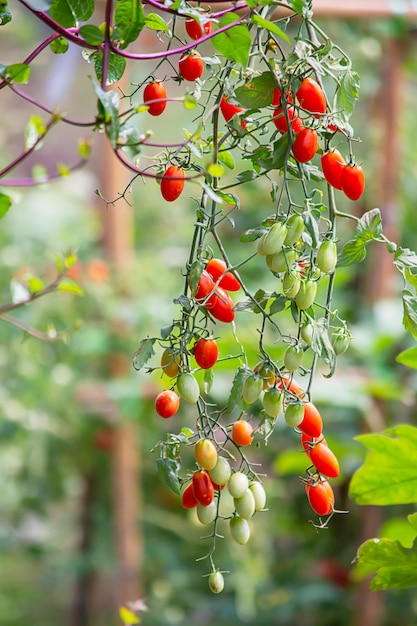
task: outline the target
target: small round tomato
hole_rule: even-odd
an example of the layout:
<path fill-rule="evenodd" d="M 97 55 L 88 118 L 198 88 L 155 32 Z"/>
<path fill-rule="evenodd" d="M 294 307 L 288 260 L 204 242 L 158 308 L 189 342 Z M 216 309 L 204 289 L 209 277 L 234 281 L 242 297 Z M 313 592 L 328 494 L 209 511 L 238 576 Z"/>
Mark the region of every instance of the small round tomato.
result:
<path fill-rule="evenodd" d="M 210 312 L 213 317 L 218 320 L 225 323 L 231 323 L 234 319 L 235 315 L 233 309 L 234 303 L 230 296 L 223 288 L 217 287 L 215 291 L 215 296 L 213 300 L 213 304 L 210 308 Z"/>
<path fill-rule="evenodd" d="M 187 17 L 185 21 L 185 28 L 187 33 L 191 39 L 195 40 L 200 39 L 203 35 L 203 31 L 199 22 L 195 19 L 191 17 Z M 212 23 L 210 22 L 205 22 L 203 27 L 204 31 L 204 35 L 209 35 L 211 31 Z"/>
<path fill-rule="evenodd" d="M 181 194 L 184 188 L 184 170 L 181 168 L 171 164 L 166 170 L 161 180 L 160 186 L 161 194 L 165 200 L 171 202 L 176 200 Z"/>
<path fill-rule="evenodd" d="M 316 257 L 316 263 L 321 272 L 328 274 L 334 272 L 337 262 L 337 246 L 335 241 L 329 239 L 325 239 L 321 244 Z"/>
<path fill-rule="evenodd" d="M 198 502 L 194 494 L 193 485 L 191 481 L 187 486 L 182 493 L 181 498 L 181 503 L 184 508 L 189 509 L 197 508 Z"/>
<path fill-rule="evenodd" d="M 246 475 L 242 471 L 233 473 L 228 482 L 227 488 L 230 494 L 234 498 L 240 498 L 245 494 L 249 487 L 249 481 Z"/>
<path fill-rule="evenodd" d="M 229 480 L 231 476 L 231 468 L 230 464 L 226 458 L 222 457 L 218 457 L 216 464 L 209 472 L 210 477 L 213 482 L 221 487 L 225 485 Z"/>
<path fill-rule="evenodd" d="M 213 306 L 215 301 L 214 288 L 214 282 L 212 278 L 207 271 L 203 270 L 200 277 L 196 290 L 194 294 L 196 301 L 207 309 L 211 309 Z"/>
<path fill-rule="evenodd" d="M 200 391 L 198 383 L 195 377 L 191 373 L 187 372 L 186 373 L 182 373 L 178 376 L 176 385 L 179 396 L 186 401 L 192 403 L 197 403 L 200 395 Z"/>
<path fill-rule="evenodd" d="M 305 280 L 301 282 L 299 290 L 295 298 L 295 302 L 298 308 L 302 310 L 308 309 L 314 302 L 316 296 L 317 290 L 317 282 L 310 280 Z"/>
<path fill-rule="evenodd" d="M 265 490 L 262 484 L 257 481 L 255 481 L 250 484 L 249 488 L 252 493 L 254 497 L 255 505 L 255 511 L 259 511 L 265 508 L 266 502 L 266 495 Z"/>
<path fill-rule="evenodd" d="M 200 470 L 193 473 L 192 483 L 195 496 L 198 502 L 204 506 L 208 506 L 212 502 L 214 498 L 214 487 L 207 471 L 205 470 Z"/>
<path fill-rule="evenodd" d="M 326 479 L 322 481 L 307 483 L 305 487 L 308 500 L 311 507 L 316 514 L 320 516 L 326 516 L 333 512 L 334 504 L 334 494 L 331 486 Z"/>
<path fill-rule="evenodd" d="M 263 407 L 266 413 L 269 417 L 276 418 L 282 410 L 283 400 L 282 393 L 277 388 L 273 387 L 265 391 L 262 401 Z"/>
<path fill-rule="evenodd" d="M 235 274 L 228 270 L 226 263 L 222 260 L 213 258 L 207 263 L 206 270 L 216 283 L 220 276 L 219 286 L 228 291 L 236 291 L 240 290 L 241 286 L 239 281 Z"/>
<path fill-rule="evenodd" d="M 327 182 L 336 189 L 342 190 L 342 184 L 341 179 L 343 170 L 346 164 L 345 160 L 341 154 L 337 149 L 334 149 L 322 155 L 321 160 L 322 171 Z"/>
<path fill-rule="evenodd" d="M 175 378 L 179 372 L 180 359 L 179 354 L 175 355 L 170 348 L 166 348 L 163 353 L 161 359 L 161 367 L 165 375 L 171 378 Z"/>
<path fill-rule="evenodd" d="M 228 96 L 223 96 L 220 103 L 220 109 L 223 116 L 227 124 L 235 115 L 243 112 L 245 109 L 229 101 Z M 246 128 L 246 124 L 244 120 L 240 120 L 242 128 Z"/>
<path fill-rule="evenodd" d="M 289 372 L 294 372 L 298 369 L 302 362 L 304 354 L 303 350 L 299 344 L 293 345 L 287 347 L 284 354 L 283 359 L 285 368 Z"/>
<path fill-rule="evenodd" d="M 217 361 L 219 352 L 218 348 L 217 343 L 214 339 L 208 339 L 200 338 L 196 343 L 194 347 L 194 357 L 198 365 L 203 369 L 209 369 L 213 367 Z"/>
<path fill-rule="evenodd" d="M 299 402 L 292 402 L 287 405 L 284 415 L 285 422 L 286 420 L 287 425 L 293 428 L 299 427 L 302 422 L 304 418 L 304 405 Z"/>
<path fill-rule="evenodd" d="M 313 79 L 307 76 L 301 83 L 299 88 L 296 93 L 297 100 L 302 108 L 311 113 L 316 114 L 323 114 L 326 110 L 326 98 L 324 93 L 319 84 Z"/>
<path fill-rule="evenodd" d="M 194 450 L 194 456 L 197 464 L 203 469 L 207 470 L 211 470 L 216 466 L 217 460 L 217 451 L 215 446 L 211 440 L 207 439 L 200 439 L 196 444 Z"/>
<path fill-rule="evenodd" d="M 250 489 L 248 488 L 244 494 L 239 498 L 234 498 L 234 504 L 236 512 L 243 518 L 248 520 L 254 515 L 255 511 L 255 500 L 254 495 Z"/>
<path fill-rule="evenodd" d="M 204 63 L 199 52 L 195 50 L 189 53 L 187 52 L 180 57 L 178 69 L 179 69 L 179 73 L 183 79 L 192 82 L 201 77 L 203 73 L 204 69 Z"/>
<path fill-rule="evenodd" d="M 244 447 L 249 445 L 252 443 L 253 437 L 252 435 L 253 429 L 252 425 L 248 422 L 244 420 L 239 420 L 234 423 L 232 427 L 231 436 L 233 441 L 237 446 Z"/>
<path fill-rule="evenodd" d="M 148 105 L 148 111 L 150 115 L 154 116 L 158 116 L 162 114 L 166 107 L 167 101 L 167 92 L 164 84 L 160 82 L 150 82 L 145 87 L 143 96 L 144 100 L 144 104 Z"/>
<path fill-rule="evenodd" d="M 247 543 L 250 537 L 250 529 L 248 521 L 237 515 L 232 517 L 230 521 L 230 532 L 232 537 L 238 544 L 243 545 Z"/>
<path fill-rule="evenodd" d="M 358 200 L 364 192 L 365 184 L 365 178 L 363 170 L 360 165 L 353 164 L 349 164 L 344 167 L 341 178 L 342 190 L 349 199 L 353 201 Z"/>
<path fill-rule="evenodd" d="M 178 411 L 180 400 L 178 396 L 174 391 L 170 390 L 166 390 L 157 395 L 155 402 L 155 409 L 158 414 L 159 415 L 164 418 L 170 418 Z"/>
<path fill-rule="evenodd" d="M 222 592 L 224 588 L 224 578 L 222 574 L 218 571 L 215 571 L 210 574 L 208 581 L 209 587 L 212 592 L 216 594 Z"/>
<path fill-rule="evenodd" d="M 307 453 L 312 463 L 318 472 L 330 478 L 336 478 L 339 474 L 340 470 L 338 461 L 335 455 L 323 441 L 313 446 Z"/>
<path fill-rule="evenodd" d="M 282 108 L 277 108 L 273 113 L 273 122 L 276 128 L 283 134 L 288 132 L 288 122 L 285 113 Z M 298 113 L 296 109 L 291 106 L 287 106 L 287 115 L 290 122 L 293 133 L 299 133 L 303 127 L 302 120 L 298 117 Z"/>
<path fill-rule="evenodd" d="M 249 375 L 245 380 L 243 384 L 242 391 L 242 396 L 244 401 L 249 405 L 254 403 L 259 397 L 262 391 L 263 387 L 263 382 L 261 377 Z"/>
<path fill-rule="evenodd" d="M 297 135 L 293 144 L 293 154 L 295 159 L 300 163 L 305 163 L 311 160 L 316 154 L 318 147 L 318 136 L 316 131 L 310 128 L 303 128 Z"/>
<path fill-rule="evenodd" d="M 286 224 L 287 228 L 287 233 L 286 237 L 284 241 L 284 245 L 291 246 L 297 242 L 300 238 L 304 231 L 305 225 L 304 220 L 301 215 L 297 214 L 293 214 L 288 220 Z"/>
<path fill-rule="evenodd" d="M 323 427 L 323 424 L 321 416 L 318 410 L 312 402 L 307 402 L 304 406 L 304 414 L 302 422 L 298 425 L 298 429 L 303 433 L 311 437 L 317 438 L 321 436 Z"/>

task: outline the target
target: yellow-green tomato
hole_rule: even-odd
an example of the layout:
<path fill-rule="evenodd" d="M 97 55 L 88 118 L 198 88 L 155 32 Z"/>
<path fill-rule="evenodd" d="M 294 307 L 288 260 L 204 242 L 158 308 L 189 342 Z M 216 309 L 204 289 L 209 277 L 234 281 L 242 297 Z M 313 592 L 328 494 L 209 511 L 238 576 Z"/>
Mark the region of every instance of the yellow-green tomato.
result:
<path fill-rule="evenodd" d="M 230 494 L 234 498 L 239 498 L 243 496 L 247 490 L 249 486 L 249 481 L 247 476 L 242 472 L 234 472 L 230 478 L 227 485 L 227 488 Z"/>
<path fill-rule="evenodd" d="M 209 525 L 216 519 L 217 515 L 217 501 L 215 498 L 211 503 L 206 506 L 204 506 L 198 502 L 197 507 L 197 516 L 200 522 L 205 525 Z"/>
<path fill-rule="evenodd" d="M 314 333 L 314 328 L 312 323 L 308 322 L 301 326 L 301 336 L 304 342 L 309 346 L 311 346 L 313 341 Z"/>
<path fill-rule="evenodd" d="M 177 391 L 180 397 L 186 401 L 192 403 L 197 403 L 198 399 L 200 395 L 200 391 L 198 383 L 195 377 L 190 373 L 183 373 L 178 376 L 177 381 Z"/>
<path fill-rule="evenodd" d="M 248 520 L 254 515 L 255 511 L 255 499 L 252 491 L 248 488 L 242 497 L 238 498 L 234 498 L 234 503 L 236 512 L 243 518 Z"/>
<path fill-rule="evenodd" d="M 269 269 L 274 272 L 277 273 L 285 272 L 289 270 L 295 262 L 297 257 L 297 252 L 293 249 L 283 249 L 278 252 L 274 254 L 266 256 L 266 264 Z"/>
<path fill-rule="evenodd" d="M 285 352 L 283 357 L 284 365 L 288 372 L 295 372 L 301 364 L 304 356 L 304 352 L 300 345 L 296 344 L 297 345 L 292 345 L 287 348 Z"/>
<path fill-rule="evenodd" d="M 290 246 L 299 240 L 304 230 L 304 221 L 301 215 L 295 214 L 289 218 L 286 224 L 287 228 L 287 235 L 284 241 L 284 244 Z"/>
<path fill-rule="evenodd" d="M 203 469 L 208 470 L 212 470 L 216 466 L 218 458 L 217 451 L 215 446 L 211 440 L 207 439 L 202 439 L 195 444 L 194 453 L 195 459 L 198 465 Z"/>
<path fill-rule="evenodd" d="M 282 283 L 283 287 L 283 291 L 284 295 L 288 298 L 294 298 L 297 294 L 300 288 L 301 282 L 300 276 L 296 273 L 291 271 L 287 271 L 284 275 Z"/>
<path fill-rule="evenodd" d="M 257 481 L 251 483 L 249 488 L 252 493 L 254 497 L 255 505 L 255 511 L 259 511 L 264 509 L 266 504 L 266 495 L 265 490 L 262 484 Z"/>
<path fill-rule="evenodd" d="M 350 343 L 351 337 L 349 333 L 344 333 L 336 332 L 331 335 L 331 343 L 336 355 L 340 355 L 344 353 L 348 348 Z"/>
<path fill-rule="evenodd" d="M 276 418 L 282 410 L 282 406 L 283 400 L 282 393 L 276 388 L 269 388 L 264 394 L 262 402 L 263 406 L 267 415 L 273 418 Z"/>
<path fill-rule="evenodd" d="M 263 381 L 261 377 L 257 376 L 248 376 L 245 380 L 243 384 L 242 393 L 243 400 L 248 404 L 253 404 L 259 397 L 262 391 L 263 387 Z"/>
<path fill-rule="evenodd" d="M 278 222 L 273 224 L 268 232 L 265 237 L 263 244 L 263 249 L 267 255 L 277 254 L 282 248 L 285 239 L 287 234 L 287 228 L 282 222 Z"/>
<path fill-rule="evenodd" d="M 267 256 L 267 252 L 265 250 L 265 241 L 267 233 L 264 233 L 261 237 L 257 239 L 256 249 L 257 253 L 261 256 Z"/>
<path fill-rule="evenodd" d="M 229 480 L 231 476 L 231 467 L 227 459 L 223 457 L 218 457 L 216 464 L 213 468 L 209 470 L 210 477 L 214 483 L 220 486 L 226 484 Z"/>
<path fill-rule="evenodd" d="M 314 302 L 316 296 L 317 290 L 317 283 L 314 281 L 308 279 L 301 282 L 300 288 L 295 298 L 295 302 L 298 308 L 302 310 L 308 309 Z"/>
<path fill-rule="evenodd" d="M 327 239 L 322 242 L 318 251 L 316 259 L 316 263 L 320 270 L 324 273 L 332 273 L 335 269 L 337 262 L 337 246 L 335 241 Z"/>
<path fill-rule="evenodd" d="M 215 571 L 210 574 L 208 581 L 209 587 L 212 592 L 216 594 L 222 592 L 224 588 L 224 578 L 222 574 L 218 571 Z"/>
<path fill-rule="evenodd" d="M 304 417 L 304 404 L 297 402 L 295 403 L 289 403 L 286 408 L 284 414 L 284 418 L 288 426 L 292 428 L 296 428 L 303 421 Z"/>
<path fill-rule="evenodd" d="M 240 516 L 236 515 L 230 521 L 230 532 L 232 537 L 234 541 L 241 545 L 245 545 L 248 541 L 250 537 L 250 529 L 248 521 Z"/>

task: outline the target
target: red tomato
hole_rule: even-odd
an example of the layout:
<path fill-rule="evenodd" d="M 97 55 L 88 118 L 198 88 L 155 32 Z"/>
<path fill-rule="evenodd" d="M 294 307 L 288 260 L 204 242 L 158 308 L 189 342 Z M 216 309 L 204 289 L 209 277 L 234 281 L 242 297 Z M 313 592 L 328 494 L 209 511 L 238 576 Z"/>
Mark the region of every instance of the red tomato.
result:
<path fill-rule="evenodd" d="M 212 305 L 210 309 L 211 315 L 216 319 L 222 322 L 229 323 L 233 321 L 235 315 L 233 309 L 234 304 L 229 294 L 221 287 L 217 287 L 215 291 L 215 297 Z"/>
<path fill-rule="evenodd" d="M 180 400 L 178 396 L 174 391 L 170 390 L 166 390 L 157 395 L 155 402 L 155 410 L 161 417 L 166 418 L 170 418 L 178 411 Z"/>
<path fill-rule="evenodd" d="M 197 363 L 202 369 L 209 369 L 214 366 L 217 361 L 219 352 L 217 344 L 214 339 L 208 339 L 200 338 L 196 343 L 194 347 L 194 356 Z"/>
<path fill-rule="evenodd" d="M 252 433 L 253 429 L 252 425 L 248 422 L 244 420 L 238 420 L 233 424 L 232 429 L 231 436 L 233 441 L 237 446 L 244 447 L 250 445 L 253 439 Z"/>
<path fill-rule="evenodd" d="M 200 277 L 194 296 L 197 301 L 202 304 L 205 308 L 209 309 L 213 308 L 216 298 L 214 293 L 209 297 L 208 297 L 210 293 L 214 290 L 214 282 L 212 278 L 205 269 L 203 270 Z"/>
<path fill-rule="evenodd" d="M 196 508 L 198 503 L 198 502 L 195 496 L 192 482 L 191 481 L 182 493 L 181 499 L 181 503 L 184 508 L 189 509 Z"/>
<path fill-rule="evenodd" d="M 323 443 L 323 444 L 327 445 L 326 439 L 322 436 L 318 437 L 319 438 L 312 437 L 303 433 L 301 437 L 301 442 L 303 447 L 305 451 L 310 452 L 313 447 L 319 443 Z"/>
<path fill-rule="evenodd" d="M 341 181 L 343 170 L 346 164 L 344 159 L 340 152 L 336 149 L 326 153 L 321 156 L 321 163 L 324 176 L 326 180 L 330 185 L 339 190 L 342 190 L 342 183 Z"/>
<path fill-rule="evenodd" d="M 185 27 L 187 33 L 191 39 L 196 40 L 203 36 L 203 32 L 201 28 L 200 23 L 195 19 L 191 17 L 187 17 L 185 21 Z M 208 35 L 211 31 L 212 23 L 207 21 L 204 25 L 204 35 Z"/>
<path fill-rule="evenodd" d="M 310 128 L 302 128 L 295 138 L 293 145 L 293 153 L 296 160 L 300 163 L 304 163 L 310 161 L 316 153 L 318 148 L 318 136 L 316 131 Z"/>
<path fill-rule="evenodd" d="M 167 101 L 166 102 L 167 94 L 166 89 L 163 83 L 157 82 L 153 82 L 147 84 L 144 90 L 144 103 L 149 105 L 148 112 L 153 116 L 158 116 L 162 114 L 166 107 Z"/>
<path fill-rule="evenodd" d="M 302 389 L 294 379 L 294 377 L 290 382 L 290 378 L 288 374 L 284 374 L 283 377 L 284 384 L 284 388 L 288 390 L 292 393 L 302 399 L 305 395 Z M 282 381 L 278 378 L 276 382 L 278 388 L 282 388 Z"/>
<path fill-rule="evenodd" d="M 341 182 L 342 188 L 346 196 L 353 201 L 358 200 L 363 193 L 365 186 L 365 180 L 364 173 L 361 167 L 355 164 L 349 164 L 344 167 L 341 178 Z"/>
<path fill-rule="evenodd" d="M 313 446 L 310 451 L 307 452 L 308 456 L 318 472 L 330 478 L 336 478 L 339 474 L 340 470 L 338 461 L 335 455 L 325 443 L 321 442 Z"/>
<path fill-rule="evenodd" d="M 240 282 L 233 273 L 227 270 L 226 264 L 223 260 L 212 258 L 208 263 L 206 267 L 206 271 L 208 272 L 215 282 L 222 276 L 222 277 L 219 283 L 219 286 L 228 291 L 238 291 L 241 287 Z"/>
<path fill-rule="evenodd" d="M 282 133 L 288 132 L 288 125 L 286 117 L 284 112 L 282 108 L 277 108 L 273 113 L 273 122 L 277 129 Z M 293 107 L 287 107 L 287 114 L 291 124 L 292 131 L 295 133 L 299 133 L 303 127 L 302 120 L 298 116 L 297 110 Z"/>
<path fill-rule="evenodd" d="M 306 483 L 305 487 L 308 500 L 311 507 L 316 514 L 320 516 L 324 516 L 328 515 L 333 511 L 334 505 L 334 494 L 331 486 L 326 479 L 325 481 Z"/>
<path fill-rule="evenodd" d="M 214 498 L 214 489 L 213 484 L 207 471 L 205 470 L 199 470 L 194 473 L 192 479 L 192 484 L 195 497 L 200 504 L 204 506 L 208 506 L 212 502 Z"/>
<path fill-rule="evenodd" d="M 201 77 L 203 73 L 204 69 L 204 63 L 199 52 L 195 49 L 194 51 L 185 53 L 180 57 L 179 64 L 179 74 L 186 80 L 191 82 Z"/>
<path fill-rule="evenodd" d="M 281 92 L 279 88 L 275 88 L 272 97 L 272 106 L 280 106 L 281 104 Z M 293 103 L 294 101 L 292 94 L 292 93 L 291 89 L 289 93 L 284 93 L 284 98 L 286 102 Z"/>
<path fill-rule="evenodd" d="M 326 110 L 326 98 L 324 93 L 320 86 L 314 79 L 307 77 L 302 82 L 296 94 L 296 96 L 302 108 L 314 114 L 323 114 Z"/>
<path fill-rule="evenodd" d="M 321 416 L 319 412 L 315 406 L 312 402 L 307 402 L 304 406 L 304 416 L 303 421 L 299 424 L 298 429 L 303 433 L 311 437 L 317 438 L 321 436 L 322 432 L 323 424 Z"/>
<path fill-rule="evenodd" d="M 171 202 L 176 200 L 182 193 L 184 186 L 184 170 L 181 168 L 171 164 L 166 170 L 161 180 L 160 188 L 163 198 L 167 201 Z"/>
<path fill-rule="evenodd" d="M 220 109 L 223 116 L 226 122 L 228 122 L 236 115 L 237 115 L 245 110 L 241 107 L 228 101 L 228 96 L 223 96 L 220 103 Z M 246 128 L 246 124 L 244 120 L 240 120 L 241 122 L 242 128 Z"/>

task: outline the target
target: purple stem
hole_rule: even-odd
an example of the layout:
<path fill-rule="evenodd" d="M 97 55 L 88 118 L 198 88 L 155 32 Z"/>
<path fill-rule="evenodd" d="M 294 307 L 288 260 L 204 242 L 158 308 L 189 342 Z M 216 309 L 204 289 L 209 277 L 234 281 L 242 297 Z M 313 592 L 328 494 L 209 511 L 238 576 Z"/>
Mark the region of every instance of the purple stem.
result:
<path fill-rule="evenodd" d="M 54 40 L 60 36 L 56 33 L 51 35 L 34 50 L 23 62 L 25 64 L 29 64 L 41 52 Z M 5 80 L 0 83 L 0 89 L 4 88 L 6 85 L 10 85 L 10 81 Z"/>
<path fill-rule="evenodd" d="M 49 182 L 63 177 L 61 173 L 57 172 L 56 173 L 45 175 L 47 176 L 42 176 L 42 180 L 37 179 L 33 178 L 25 178 L 7 179 L 1 181 L 1 186 L 14 187 L 22 187 L 35 186 Z M 80 169 L 86 164 L 87 160 L 83 159 L 77 163 L 73 166 L 68 168 L 70 172 L 73 172 Z"/>
<path fill-rule="evenodd" d="M 102 78 L 101 82 L 101 86 L 104 91 L 106 89 L 108 73 L 111 38 L 110 37 L 111 22 L 112 10 L 112 0 L 107 0 L 105 10 L 105 36 L 103 50 Z"/>
<path fill-rule="evenodd" d="M 129 170 L 138 175 L 154 179 L 159 180 L 163 178 L 164 174 L 158 174 L 150 173 L 146 171 L 140 170 L 136 168 L 123 158 L 119 150 L 115 149 L 114 152 L 115 155 L 122 164 Z M 202 172 L 188 177 L 169 177 L 170 180 L 191 180 L 202 177 L 205 174 Z"/>
<path fill-rule="evenodd" d="M 55 118 L 46 125 L 44 133 L 38 137 L 32 146 L 22 153 L 8 165 L 4 169 L 0 171 L 0 178 L 12 170 L 25 160 L 36 148 L 37 146 L 43 139 L 52 126 L 56 122 Z"/>

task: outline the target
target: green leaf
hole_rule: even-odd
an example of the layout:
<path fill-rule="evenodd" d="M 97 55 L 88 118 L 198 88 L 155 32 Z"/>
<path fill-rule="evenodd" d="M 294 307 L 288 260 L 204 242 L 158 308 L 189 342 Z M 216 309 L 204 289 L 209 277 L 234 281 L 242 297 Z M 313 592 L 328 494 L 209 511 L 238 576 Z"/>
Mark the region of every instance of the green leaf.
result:
<path fill-rule="evenodd" d="M 45 134 L 46 130 L 43 120 L 38 116 L 31 116 L 27 125 L 25 129 L 25 149 L 28 150 L 34 146 L 39 139 L 41 137 Z"/>
<path fill-rule="evenodd" d="M 359 74 L 348 69 L 341 79 L 335 95 L 334 109 L 338 111 L 338 115 L 346 122 L 349 120 L 350 116 L 354 109 L 356 101 L 359 96 Z"/>
<path fill-rule="evenodd" d="M 253 299 L 248 299 L 237 303 L 234 307 L 234 311 L 249 311 L 258 314 L 265 309 L 271 297 L 271 292 L 267 292 L 262 289 L 258 289 L 256 293 L 253 295 Z"/>
<path fill-rule="evenodd" d="M 129 157 L 133 159 L 141 152 L 142 146 L 140 139 L 141 134 L 136 127 L 124 124 L 121 130 L 118 138 L 118 142 Z"/>
<path fill-rule="evenodd" d="M 239 63 L 245 68 L 249 58 L 249 51 L 251 43 L 251 37 L 246 25 L 239 24 L 234 27 L 213 37 L 212 42 L 213 46 L 218 52 L 222 54 L 229 60 Z M 239 16 L 233 13 L 228 13 L 221 18 L 219 26 L 224 27 L 239 20 Z"/>
<path fill-rule="evenodd" d="M 2 2 L 0 2 L 0 26 L 4 26 L 12 20 L 12 15 L 8 7 L 8 3 L 7 0 L 2 0 Z"/>
<path fill-rule="evenodd" d="M 235 163 L 234 159 L 232 155 L 229 151 L 225 150 L 220 150 L 218 154 L 218 159 L 220 162 L 231 170 L 235 169 Z"/>
<path fill-rule="evenodd" d="M 39 278 L 34 276 L 27 278 L 27 283 L 31 294 L 33 294 L 39 292 L 43 290 L 45 286 L 43 281 Z"/>
<path fill-rule="evenodd" d="M 263 108 L 271 104 L 274 90 L 277 86 L 276 77 L 270 72 L 264 72 L 259 76 L 255 77 L 251 81 L 236 89 L 235 93 L 237 101 L 244 107 L 248 109 L 254 109 Z"/>
<path fill-rule="evenodd" d="M 403 310 L 403 325 L 407 332 L 409 332 L 417 340 L 417 297 L 413 296 L 408 290 L 404 290 L 402 294 Z"/>
<path fill-rule="evenodd" d="M 312 211 L 305 211 L 302 215 L 305 224 L 305 228 L 311 238 L 311 247 L 317 248 L 320 238 L 320 233 L 319 229 L 318 222 Z"/>
<path fill-rule="evenodd" d="M 145 18 L 145 26 L 151 30 L 160 31 L 170 32 L 170 29 L 167 23 L 159 15 L 154 13 L 149 13 Z"/>
<path fill-rule="evenodd" d="M 145 24 L 145 19 L 141 2 L 138 0 L 119 0 L 115 13 L 115 25 L 121 44 L 122 49 L 126 48 L 130 43 L 136 40 Z"/>
<path fill-rule="evenodd" d="M 196 292 L 198 283 L 205 266 L 202 259 L 198 259 L 192 263 L 190 270 L 188 279 L 191 291 L 193 294 Z"/>
<path fill-rule="evenodd" d="M 107 76 L 106 85 L 111 85 L 118 81 L 123 75 L 126 65 L 126 59 L 115 52 L 111 51 L 109 55 L 108 71 Z M 89 60 L 93 62 L 96 75 L 99 82 L 101 83 L 102 79 L 103 63 L 103 53 L 100 51 L 96 51 L 90 56 Z"/>
<path fill-rule="evenodd" d="M 275 297 L 272 301 L 270 307 L 270 312 L 269 310 L 270 315 L 273 315 L 284 310 L 285 306 L 286 306 L 287 300 L 286 296 L 285 296 L 281 294 Z"/>
<path fill-rule="evenodd" d="M 196 108 L 198 104 L 197 100 L 196 99 L 193 94 L 187 93 L 183 96 L 183 100 L 184 108 L 187 110 L 192 110 Z"/>
<path fill-rule="evenodd" d="M 290 3 L 293 10 L 297 13 L 302 16 L 304 11 L 305 7 L 311 8 L 311 0 L 290 0 Z"/>
<path fill-rule="evenodd" d="M 62 37 L 59 37 L 55 39 L 50 43 L 50 48 L 53 53 L 56 54 L 63 54 L 67 52 L 69 48 L 69 44 L 67 40 Z"/>
<path fill-rule="evenodd" d="M 383 505 L 406 504 L 417 502 L 417 466 L 414 461 L 417 457 L 417 428 L 404 424 L 385 431 L 381 434 L 369 434 L 358 436 L 357 440 L 370 450 L 363 465 L 353 475 L 350 485 L 350 494 L 359 505 Z"/>
<path fill-rule="evenodd" d="M 15 82 L 19 84 L 27 84 L 29 81 L 31 70 L 30 66 L 24 63 L 20 63 L 16 64 L 12 64 L 7 66 L 3 66 L 1 73 L 2 77 L 9 82 Z"/>
<path fill-rule="evenodd" d="M 417 546 L 415 540 L 411 548 L 405 548 L 397 541 L 383 538 L 381 539 L 371 539 L 362 544 L 359 548 L 357 555 L 357 562 L 360 569 L 364 569 L 367 572 L 376 572 L 376 575 L 371 582 L 370 588 L 373 592 L 385 589 L 404 589 L 417 586 Z"/>
<path fill-rule="evenodd" d="M 242 391 L 244 382 L 248 375 L 247 368 L 239 367 L 236 372 L 234 378 L 232 385 L 231 391 L 229 396 L 227 405 L 226 414 L 228 415 L 232 413 L 234 409 L 240 406 L 242 399 Z"/>
<path fill-rule="evenodd" d="M 255 227 L 257 228 L 249 229 L 242 234 L 240 238 L 240 242 L 251 242 L 255 241 L 261 237 L 261 236 L 267 232 L 267 229 L 263 227 Z"/>
<path fill-rule="evenodd" d="M 12 204 L 12 201 L 10 196 L 2 192 L 0 192 L 0 219 L 1 219 L 6 215 Z"/>
<path fill-rule="evenodd" d="M 101 44 L 104 40 L 104 34 L 102 30 L 97 26 L 92 24 L 82 26 L 79 30 L 79 35 L 87 42 L 92 45 L 97 45 Z"/>
<path fill-rule="evenodd" d="M 121 619 L 125 625 L 125 626 L 129 626 L 140 623 L 140 619 L 131 611 L 125 607 L 121 607 L 119 610 L 119 614 Z"/>
<path fill-rule="evenodd" d="M 400 270 L 406 268 L 417 268 L 417 254 L 413 251 L 399 247 L 396 250 L 394 254 L 394 265 Z"/>
<path fill-rule="evenodd" d="M 404 351 L 397 355 L 396 361 L 401 364 L 414 369 L 417 369 L 417 345 Z"/>
<path fill-rule="evenodd" d="M 180 483 L 178 474 L 181 467 L 178 461 L 172 458 L 158 458 L 157 461 L 157 466 L 159 475 L 161 476 L 169 488 L 176 494 L 180 495 Z"/>
<path fill-rule="evenodd" d="M 93 13 L 94 9 L 94 0 L 53 0 L 50 9 L 50 14 L 53 19 L 66 28 L 75 27 L 79 21 L 87 21 Z"/>
<path fill-rule="evenodd" d="M 97 82 L 93 80 L 93 86 L 98 98 L 98 108 L 100 116 L 106 127 L 106 132 L 113 147 L 116 147 L 116 145 L 119 133 L 119 96 L 114 90 L 104 91 Z"/>
<path fill-rule="evenodd" d="M 291 41 L 285 32 L 274 22 L 265 19 L 256 14 L 253 14 L 251 20 L 252 23 L 276 35 L 285 41 L 291 46 Z"/>
<path fill-rule="evenodd" d="M 368 242 L 379 239 L 382 235 L 382 222 L 381 213 L 378 208 L 374 208 L 374 209 L 367 211 L 360 219 L 357 225 L 356 232 L 356 236 L 362 239 L 366 242 Z"/>
<path fill-rule="evenodd" d="M 246 170 L 238 174 L 236 177 L 237 180 L 242 183 L 248 182 L 256 179 L 257 177 L 256 172 L 252 169 L 250 170 Z"/>
<path fill-rule="evenodd" d="M 212 387 L 214 379 L 214 375 L 213 368 L 209 368 L 211 369 L 206 369 L 204 372 L 204 383 L 203 381 L 204 389 L 204 393 L 207 394 L 209 393 Z"/>
<path fill-rule="evenodd" d="M 338 258 L 337 265 L 338 267 L 347 266 L 362 262 L 366 256 L 366 245 L 363 240 L 359 239 L 352 239 L 346 243 L 341 252 Z"/>
<path fill-rule="evenodd" d="M 147 337 L 140 342 L 138 347 L 133 357 L 133 365 L 136 370 L 140 370 L 155 353 L 153 346 L 157 338 L 151 338 Z"/>
<path fill-rule="evenodd" d="M 207 171 L 211 176 L 216 177 L 221 177 L 224 173 L 224 169 L 221 165 L 213 163 L 212 163 L 208 166 Z"/>
<path fill-rule="evenodd" d="M 61 280 L 61 281 L 56 288 L 58 290 L 72 293 L 76 295 L 82 296 L 85 294 L 84 293 L 82 289 L 76 282 L 71 279 L 67 277 L 66 277 Z"/>

